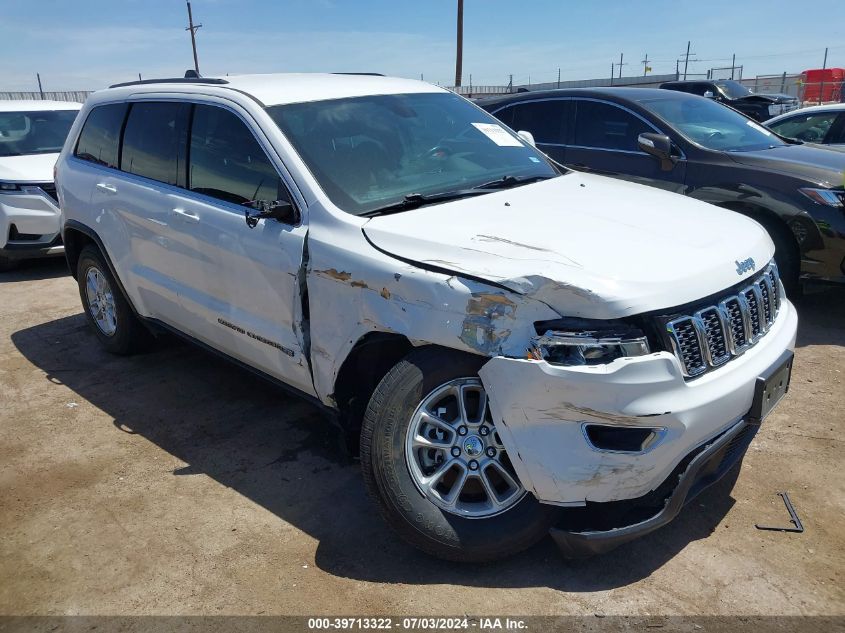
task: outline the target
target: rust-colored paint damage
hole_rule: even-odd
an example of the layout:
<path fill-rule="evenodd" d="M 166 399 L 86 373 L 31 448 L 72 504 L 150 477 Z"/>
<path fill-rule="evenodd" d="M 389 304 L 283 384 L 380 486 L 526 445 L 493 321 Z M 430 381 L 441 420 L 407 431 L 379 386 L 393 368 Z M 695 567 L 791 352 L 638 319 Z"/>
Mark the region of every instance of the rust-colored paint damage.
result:
<path fill-rule="evenodd" d="M 327 277 L 333 279 L 337 281 L 345 282 L 350 280 L 352 276 L 351 273 L 344 271 L 339 271 L 334 268 L 331 268 L 326 270 L 317 270 L 313 272 L 318 275 L 323 277 Z"/>
<path fill-rule="evenodd" d="M 508 297 L 501 293 L 473 293 L 467 302 L 466 315 L 462 323 L 462 331 L 459 339 L 473 349 L 486 355 L 492 355 L 498 353 L 504 341 L 510 334 L 512 330 L 499 327 L 494 321 L 501 319 L 513 319 L 516 312 L 516 304 Z"/>

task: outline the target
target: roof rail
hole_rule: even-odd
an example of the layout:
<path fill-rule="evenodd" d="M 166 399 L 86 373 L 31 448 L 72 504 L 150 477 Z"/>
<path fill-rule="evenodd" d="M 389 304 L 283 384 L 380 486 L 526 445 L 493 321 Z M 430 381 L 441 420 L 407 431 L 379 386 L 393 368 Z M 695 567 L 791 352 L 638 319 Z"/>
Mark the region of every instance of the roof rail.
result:
<path fill-rule="evenodd" d="M 227 80 L 220 78 L 184 77 L 182 78 L 167 78 L 140 80 L 114 84 L 108 87 L 111 88 L 123 87 L 136 85 L 155 84 L 168 83 L 178 84 L 182 83 L 189 84 L 205 84 L 222 85 L 230 83 Z"/>
<path fill-rule="evenodd" d="M 381 73 L 371 72 L 335 72 L 331 74 L 340 75 L 350 75 L 371 76 L 375 76 L 384 77 L 385 75 Z"/>

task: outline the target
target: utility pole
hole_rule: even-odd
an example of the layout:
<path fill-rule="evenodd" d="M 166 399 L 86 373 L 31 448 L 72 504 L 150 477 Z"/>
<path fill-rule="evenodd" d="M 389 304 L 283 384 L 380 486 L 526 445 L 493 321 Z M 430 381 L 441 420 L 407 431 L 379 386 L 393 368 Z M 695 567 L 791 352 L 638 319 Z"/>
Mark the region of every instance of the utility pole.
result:
<path fill-rule="evenodd" d="M 684 80 L 688 79 L 687 78 L 687 74 L 689 59 L 691 55 L 690 50 L 691 41 L 688 41 L 686 52 L 684 56 L 685 60 L 684 73 Z M 692 55 L 696 55 L 693 52 Z"/>
<path fill-rule="evenodd" d="M 611 86 L 613 86 L 614 81 L 615 69 L 615 63 L 612 62 L 611 66 L 610 85 Z"/>
<path fill-rule="evenodd" d="M 822 68 L 821 81 L 819 91 L 818 104 L 821 105 L 823 98 L 824 81 L 825 77 L 826 64 L 828 55 L 828 47 L 825 48 L 824 59 Z"/>
<path fill-rule="evenodd" d="M 509 75 L 508 92 L 509 94 L 513 92 L 513 75 L 511 74 Z"/>
<path fill-rule="evenodd" d="M 558 75 L 557 86 L 558 90 L 560 88 L 561 76 L 561 70 L 559 67 L 558 71 Z"/>
<path fill-rule="evenodd" d="M 187 1 L 187 8 L 189 20 L 189 25 L 185 30 L 190 31 L 194 62 L 194 66 L 197 76 L 199 76 L 199 70 L 195 36 L 196 30 L 202 27 L 202 24 L 194 25 L 192 18 L 192 10 L 190 1 Z"/>
<path fill-rule="evenodd" d="M 619 73 L 619 77 L 621 80 L 622 74 L 622 69 L 623 63 L 624 53 L 620 53 Z"/>
<path fill-rule="evenodd" d="M 37 78 L 39 89 L 40 96 L 41 100 L 44 100 L 44 96 L 41 79 L 40 77 L 40 73 L 37 73 Z"/>
<path fill-rule="evenodd" d="M 646 76 L 648 71 L 649 71 L 648 62 L 648 55 L 646 52 L 644 60 L 643 59 L 641 63 L 643 63 L 644 67 L 644 71 L 643 76 Z"/>
<path fill-rule="evenodd" d="M 456 58 L 455 84 L 456 88 L 461 86 L 462 76 L 462 64 L 463 42 L 463 0 L 458 0 L 457 13 L 457 35 Z"/>
<path fill-rule="evenodd" d="M 735 56 L 736 58 L 735 52 L 732 56 L 731 76 L 731 80 L 735 79 L 734 78 L 735 62 Z"/>

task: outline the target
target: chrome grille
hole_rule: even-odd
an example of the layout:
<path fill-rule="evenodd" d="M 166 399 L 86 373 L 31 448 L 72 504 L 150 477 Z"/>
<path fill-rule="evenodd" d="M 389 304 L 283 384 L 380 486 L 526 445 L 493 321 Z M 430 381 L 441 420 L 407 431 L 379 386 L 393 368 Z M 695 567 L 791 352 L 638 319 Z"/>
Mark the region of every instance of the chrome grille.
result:
<path fill-rule="evenodd" d="M 753 282 L 733 295 L 725 297 L 715 305 L 706 306 L 689 316 L 677 317 L 665 324 L 675 354 L 680 361 L 686 377 L 695 377 L 723 364 L 752 346 L 768 331 L 776 318 L 781 305 L 782 291 L 776 266 L 773 261 Z"/>

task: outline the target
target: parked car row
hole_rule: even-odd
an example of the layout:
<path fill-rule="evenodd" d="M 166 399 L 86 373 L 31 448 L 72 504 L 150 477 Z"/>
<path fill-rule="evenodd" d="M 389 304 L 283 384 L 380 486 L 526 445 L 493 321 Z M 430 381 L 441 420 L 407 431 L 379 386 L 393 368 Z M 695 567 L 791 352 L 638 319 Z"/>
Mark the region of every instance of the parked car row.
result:
<path fill-rule="evenodd" d="M 798 290 L 799 278 L 806 282 L 845 283 L 845 154 L 788 139 L 714 100 L 675 91 L 635 88 L 597 88 L 530 92 L 483 100 L 478 103 L 513 129 L 530 132 L 539 148 L 559 163 L 576 170 L 620 178 L 676 192 L 752 217 L 766 228 L 776 246 L 776 260 L 789 290 Z M 794 113 L 798 118 L 816 117 Z M 800 127 L 795 122 L 786 131 Z"/>
<path fill-rule="evenodd" d="M 313 402 L 333 417 L 360 460 L 365 484 L 386 521 L 408 542 L 430 554 L 460 561 L 486 561 L 516 553 L 550 533 L 566 555 L 598 554 L 666 525 L 693 498 L 741 460 L 761 423 L 788 390 L 798 318 L 783 285 L 797 285 L 798 275 L 833 280 L 843 241 L 842 154 L 791 142 L 713 100 L 673 91 L 618 89 L 523 94 L 478 105 L 427 83 L 378 76 L 320 74 L 150 80 L 112 86 L 89 97 L 70 129 L 55 168 L 65 253 L 91 332 L 108 352 L 125 355 L 143 348 L 154 334 L 169 330 Z"/>

